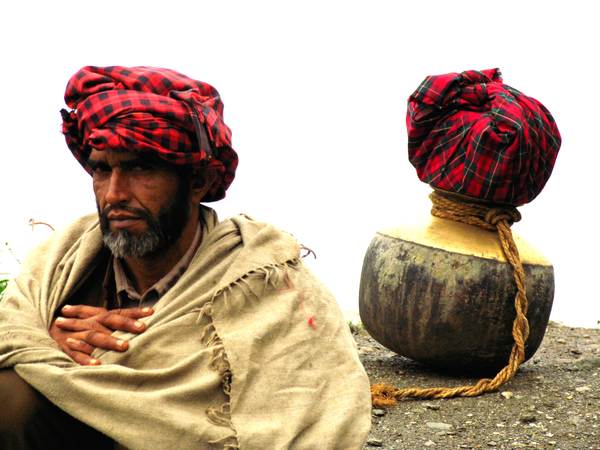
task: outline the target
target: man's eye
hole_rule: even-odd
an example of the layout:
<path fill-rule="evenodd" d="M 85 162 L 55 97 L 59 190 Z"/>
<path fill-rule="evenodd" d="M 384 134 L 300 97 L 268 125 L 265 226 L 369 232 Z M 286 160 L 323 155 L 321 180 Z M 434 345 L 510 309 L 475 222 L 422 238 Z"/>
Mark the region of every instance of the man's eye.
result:
<path fill-rule="evenodd" d="M 146 164 L 136 164 L 135 166 L 131 166 L 129 169 L 130 171 L 139 172 L 149 171 L 154 170 L 154 167 L 150 165 Z"/>
<path fill-rule="evenodd" d="M 106 174 L 110 172 L 110 168 L 102 167 L 103 166 L 99 166 L 92 168 L 92 170 L 91 171 L 93 176 L 96 175 L 102 175 Z"/>

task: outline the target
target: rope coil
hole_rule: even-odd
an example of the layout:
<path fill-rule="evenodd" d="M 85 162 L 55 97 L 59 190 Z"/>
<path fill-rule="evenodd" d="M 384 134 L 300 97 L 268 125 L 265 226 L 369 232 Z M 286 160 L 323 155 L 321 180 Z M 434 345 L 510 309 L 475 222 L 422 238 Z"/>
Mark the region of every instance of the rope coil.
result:
<path fill-rule="evenodd" d="M 519 366 L 525 359 L 525 344 L 529 335 L 529 325 L 526 316 L 528 307 L 526 295 L 525 277 L 519 253 L 510 228 L 513 223 L 522 219 L 515 206 L 491 206 L 453 199 L 434 192 L 429 196 L 433 204 L 431 214 L 438 217 L 450 219 L 498 232 L 504 254 L 512 267 L 518 291 L 515 300 L 516 317 L 512 329 L 512 335 L 515 342 L 507 365 L 492 379 L 482 379 L 474 386 L 465 386 L 456 388 L 404 389 L 399 389 L 383 384 L 371 385 L 372 405 L 376 408 L 388 408 L 407 398 L 432 399 L 459 397 L 472 397 L 495 391 L 501 386 L 513 378 Z"/>

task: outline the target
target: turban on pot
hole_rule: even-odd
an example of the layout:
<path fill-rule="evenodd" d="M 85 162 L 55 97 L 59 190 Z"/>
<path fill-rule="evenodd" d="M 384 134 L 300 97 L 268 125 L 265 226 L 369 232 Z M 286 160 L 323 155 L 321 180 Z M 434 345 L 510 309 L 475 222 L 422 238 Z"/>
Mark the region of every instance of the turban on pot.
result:
<path fill-rule="evenodd" d="M 504 84 L 498 69 L 478 71 L 468 71 L 427 77 L 408 99 L 407 119 L 409 160 L 416 169 L 420 180 L 436 188 L 491 202 L 518 205 L 530 202 L 540 193 L 550 176 L 561 144 L 561 137 L 552 115 L 541 103 Z"/>
<path fill-rule="evenodd" d="M 199 168 L 213 168 L 220 174 L 202 201 L 207 202 L 219 200 L 225 196 L 225 192 L 233 180 L 238 162 L 237 153 L 231 148 L 231 131 L 223 121 L 223 104 L 217 91 L 209 84 L 191 79 L 184 75 L 168 69 L 148 67 L 123 67 L 119 66 L 103 67 L 88 66 L 81 69 L 70 80 L 65 91 L 65 102 L 72 111 L 61 110 L 63 121 L 63 132 L 69 149 L 86 170 L 90 172 L 87 162 L 92 148 L 100 150 L 118 148 L 138 152 L 149 152 L 171 163 Z"/>

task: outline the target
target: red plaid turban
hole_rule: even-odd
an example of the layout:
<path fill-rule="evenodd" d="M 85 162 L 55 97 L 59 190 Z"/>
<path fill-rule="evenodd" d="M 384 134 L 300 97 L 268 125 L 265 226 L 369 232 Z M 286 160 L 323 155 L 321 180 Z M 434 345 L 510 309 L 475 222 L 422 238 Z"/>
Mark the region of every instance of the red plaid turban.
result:
<path fill-rule="evenodd" d="M 171 163 L 195 167 L 211 167 L 219 171 L 220 175 L 202 201 L 206 202 L 215 201 L 223 198 L 234 177 L 238 162 L 237 155 L 231 146 L 231 131 L 223 121 L 223 105 L 217 91 L 210 85 L 189 78 L 172 70 L 148 67 L 99 67 L 89 66 L 81 69 L 70 79 L 65 94 L 65 102 L 73 111 L 62 110 L 63 130 L 68 146 L 76 158 L 88 172 L 87 161 L 92 149 L 123 148 L 132 151 L 148 151 Z"/>
<path fill-rule="evenodd" d="M 479 71 L 468 71 L 427 77 L 409 98 L 407 116 L 409 160 L 414 166 L 421 181 L 441 189 L 492 202 L 520 205 L 531 201 L 540 193 L 550 176 L 561 144 L 561 137 L 551 114 L 541 103 L 502 83 L 501 75 L 498 69 Z"/>

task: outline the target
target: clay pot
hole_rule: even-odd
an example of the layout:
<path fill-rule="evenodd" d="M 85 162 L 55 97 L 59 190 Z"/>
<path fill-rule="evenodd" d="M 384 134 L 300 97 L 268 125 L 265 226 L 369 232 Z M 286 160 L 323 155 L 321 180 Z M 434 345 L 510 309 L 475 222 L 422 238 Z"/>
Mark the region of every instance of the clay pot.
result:
<path fill-rule="evenodd" d="M 440 371 L 468 374 L 493 374 L 507 364 L 513 344 L 512 329 L 516 314 L 514 302 L 517 291 L 512 268 L 505 259 L 497 233 L 449 219 L 442 219 L 429 215 L 380 230 L 374 237 L 365 255 L 359 294 L 359 312 L 365 328 L 375 340 L 402 356 L 424 363 Z M 554 273 L 552 265 L 543 254 L 513 232 L 525 271 L 530 332 L 526 347 L 526 359 L 531 358 L 541 343 L 548 323 L 554 295 Z"/>

